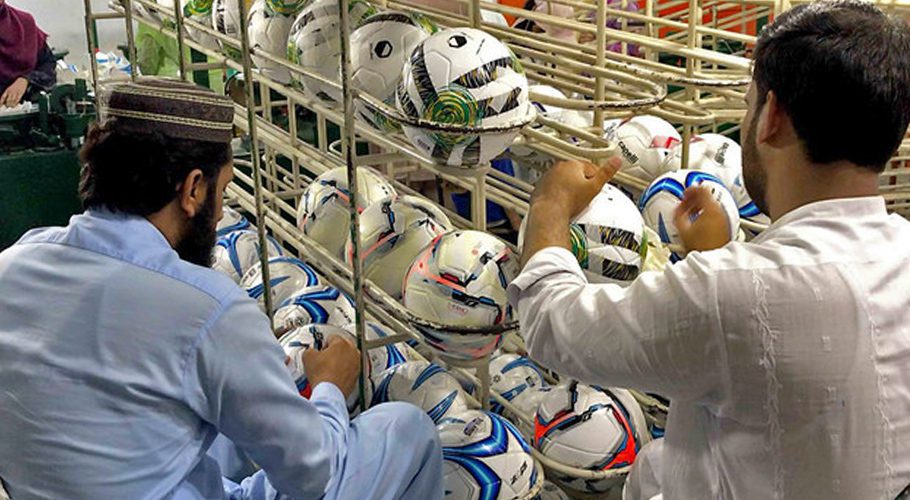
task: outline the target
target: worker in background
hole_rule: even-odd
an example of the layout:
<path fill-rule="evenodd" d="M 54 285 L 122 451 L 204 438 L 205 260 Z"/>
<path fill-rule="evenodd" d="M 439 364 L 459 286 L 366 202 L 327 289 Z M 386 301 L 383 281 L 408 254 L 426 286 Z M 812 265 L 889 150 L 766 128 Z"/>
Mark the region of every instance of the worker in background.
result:
<path fill-rule="evenodd" d="M 729 242 L 729 224 L 721 208 L 702 187 L 688 189 L 674 219 L 689 255 L 661 272 L 644 273 L 628 287 L 588 283 L 569 247 L 568 222 L 587 205 L 614 171 L 578 162 L 560 163 L 542 178 L 532 198 L 521 274 L 510 286 L 510 299 L 517 308 L 530 355 L 549 368 L 588 383 L 662 393 L 671 399 L 665 438 L 644 448 L 626 484 L 626 498 L 701 499 L 895 499 L 910 481 L 910 221 L 888 213 L 878 190 L 880 173 L 901 142 L 910 119 L 910 27 L 866 2 L 848 0 L 801 4 L 779 16 L 759 34 L 743 124 L 743 175 L 749 195 L 774 223 L 751 242 Z"/>
<path fill-rule="evenodd" d="M 39 28 L 31 15 L 7 4 L 5 0 L 0 0 L 0 107 L 15 107 L 26 97 L 34 91 L 49 91 L 56 84 L 56 60 L 47 43 L 47 35 Z"/>
<path fill-rule="evenodd" d="M 355 389 L 361 368 L 359 352 L 350 340 L 333 337 L 322 351 L 307 350 L 302 361 L 313 390 L 310 400 L 300 397 L 265 315 L 237 284 L 208 268 L 225 188 L 232 178 L 231 151 L 233 104 L 227 97 L 182 81 L 142 79 L 115 87 L 102 110 L 107 119 L 88 133 L 82 154 L 84 165 L 80 191 L 87 213 L 73 217 L 68 226 L 33 230 L 0 255 L 0 438 L 0 480 L 12 498 L 109 499 L 171 498 L 200 499 L 297 498 L 360 499 L 438 499 L 442 497 L 442 454 L 433 423 L 421 409 L 403 402 L 378 405 L 349 422 L 346 399 Z M 221 432 L 263 469 L 239 484 L 222 478 L 222 465 L 205 452 Z"/>

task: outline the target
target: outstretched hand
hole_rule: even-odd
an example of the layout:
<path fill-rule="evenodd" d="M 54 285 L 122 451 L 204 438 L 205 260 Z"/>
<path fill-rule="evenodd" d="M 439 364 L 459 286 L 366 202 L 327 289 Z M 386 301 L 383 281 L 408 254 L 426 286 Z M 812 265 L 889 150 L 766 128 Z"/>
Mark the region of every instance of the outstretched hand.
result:
<path fill-rule="evenodd" d="M 730 228 L 728 218 L 722 206 L 712 195 L 709 188 L 698 186 L 693 186 L 686 189 L 682 201 L 675 211 L 674 216 L 674 223 L 681 238 L 686 251 L 706 251 L 724 247 L 730 240 Z"/>
<path fill-rule="evenodd" d="M 571 219 L 583 211 L 604 186 L 617 172 L 621 163 L 618 158 L 613 158 L 607 165 L 597 166 L 591 163 L 571 160 L 557 163 L 540 179 L 532 195 L 528 216 L 529 217 L 521 259 L 522 267 L 538 251 L 548 247 L 556 246 L 570 249 L 568 229 Z"/>

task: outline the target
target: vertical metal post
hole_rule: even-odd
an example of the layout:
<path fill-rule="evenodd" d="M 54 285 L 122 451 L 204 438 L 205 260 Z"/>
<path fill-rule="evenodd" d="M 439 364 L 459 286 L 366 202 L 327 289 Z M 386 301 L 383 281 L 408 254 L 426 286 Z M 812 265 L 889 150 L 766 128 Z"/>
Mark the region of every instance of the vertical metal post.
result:
<path fill-rule="evenodd" d="M 182 2 L 175 0 L 174 3 L 174 7 L 178 56 L 178 63 L 179 77 L 183 80 L 189 80 L 189 76 L 186 71 L 185 50 L 183 15 Z"/>
<path fill-rule="evenodd" d="M 480 0 L 471 0 L 469 7 L 469 19 L 472 27 L 475 28 L 480 29 L 482 24 L 482 15 L 481 11 Z"/>
<path fill-rule="evenodd" d="M 241 51 L 245 87 L 247 116 L 251 148 L 251 157 L 258 236 L 261 250 L 260 255 L 260 260 L 262 267 L 262 277 L 264 289 L 264 301 L 270 324 L 273 316 L 270 278 L 268 246 L 266 230 L 266 218 L 264 209 L 261 164 L 256 120 L 254 80 L 253 76 L 247 20 L 248 16 L 248 9 L 245 0 L 236 0 L 239 7 L 240 17 Z"/>
<path fill-rule="evenodd" d="M 361 354 L 361 367 L 359 389 L 359 399 L 362 409 L 366 408 L 366 395 L 365 391 L 367 362 L 367 352 L 364 347 L 365 309 L 363 290 L 362 264 L 360 256 L 361 251 L 360 224 L 358 206 L 358 172 L 355 164 L 356 144 L 356 133 L 354 121 L 354 112 L 350 62 L 350 15 L 348 9 L 348 0 L 338 0 L 340 15 L 340 27 L 339 34 L 341 45 L 341 77 L 344 113 L 341 138 L 342 142 L 342 152 L 347 168 L 348 187 L 350 194 L 349 202 L 350 220 L 350 237 L 353 243 L 353 285 L 355 308 L 355 331 L 358 348 Z"/>
<path fill-rule="evenodd" d="M 475 176 L 474 188 L 471 193 L 471 199 L 472 205 L 471 216 L 474 229 L 481 231 L 486 231 L 487 226 L 486 195 L 486 182 L 485 182 L 487 170 L 492 167 L 487 166 L 478 170 Z"/>
<path fill-rule="evenodd" d="M 98 71 L 97 62 L 95 54 L 97 47 L 96 28 L 91 4 L 91 0 L 84 0 L 85 24 L 87 43 L 89 54 L 93 88 L 94 88 L 96 113 L 101 111 L 100 94 L 100 90 L 98 87 Z M 130 64 L 136 64 L 132 60 Z"/>
<path fill-rule="evenodd" d="M 124 7 L 126 29 L 126 33 L 128 49 L 128 54 L 130 65 L 130 77 L 132 81 L 136 80 L 138 69 L 137 53 L 136 48 L 133 28 L 132 5 L 132 0 L 128 0 L 123 3 Z"/>
<path fill-rule="evenodd" d="M 490 411 L 491 402 L 490 373 L 489 368 L 490 356 L 485 356 L 478 364 L 475 372 L 480 382 L 480 396 L 482 409 L 486 411 Z"/>
<path fill-rule="evenodd" d="M 596 33 L 596 67 L 600 69 L 605 67 L 606 53 L 606 8 L 607 0 L 599 0 L 597 6 L 595 21 L 597 30 Z M 605 99 L 604 78 L 598 74 L 594 80 L 594 97 L 595 101 L 601 102 Z M 602 109 L 598 108 L 594 110 L 594 126 L 602 133 L 604 120 Z"/>
<path fill-rule="evenodd" d="M 697 0 L 689 0 L 688 7 L 687 46 L 690 50 L 696 48 L 698 33 L 697 27 L 701 20 L 701 11 Z M 686 124 L 683 127 L 682 140 L 682 156 L 681 160 L 683 168 L 688 168 L 690 152 L 690 142 L 692 135 L 692 125 Z M 696 59 L 690 56 L 686 60 L 686 75 L 691 78 L 695 75 L 696 67 L 701 63 Z M 697 91 L 691 87 L 687 87 L 686 92 L 687 100 L 691 101 L 695 99 Z"/>

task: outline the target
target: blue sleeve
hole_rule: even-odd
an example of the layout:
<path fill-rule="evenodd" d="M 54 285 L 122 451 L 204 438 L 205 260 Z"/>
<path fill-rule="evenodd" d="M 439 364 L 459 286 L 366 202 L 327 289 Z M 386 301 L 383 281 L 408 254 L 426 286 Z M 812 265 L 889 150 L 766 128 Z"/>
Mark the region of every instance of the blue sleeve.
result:
<path fill-rule="evenodd" d="M 284 362 L 284 354 L 271 332 L 266 319 L 254 301 L 244 298 L 225 307 L 200 336 L 192 352 L 188 353 L 184 384 L 188 404 L 204 419 L 211 423 L 243 450 L 263 469 L 274 488 L 286 495 L 294 497 L 321 497 L 340 468 L 345 454 L 345 437 L 349 423 L 345 400 L 341 392 L 333 384 L 323 383 L 316 387 L 309 401 L 299 395 Z"/>

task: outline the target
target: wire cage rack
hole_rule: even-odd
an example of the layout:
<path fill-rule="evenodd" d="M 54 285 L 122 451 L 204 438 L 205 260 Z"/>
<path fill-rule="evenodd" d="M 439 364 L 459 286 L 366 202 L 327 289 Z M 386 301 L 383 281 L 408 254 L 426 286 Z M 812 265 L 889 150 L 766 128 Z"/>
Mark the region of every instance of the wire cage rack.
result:
<path fill-rule="evenodd" d="M 354 299 L 356 306 L 356 337 L 365 359 L 368 349 L 405 340 L 422 341 L 421 328 L 490 336 L 513 336 L 519 327 L 515 321 L 492 328 L 467 328 L 436 324 L 410 312 L 364 276 L 360 259 L 360 214 L 356 208 L 358 166 L 369 166 L 382 173 L 400 194 L 424 196 L 405 181 L 416 174 L 470 194 L 470 217 L 441 206 L 456 228 L 487 230 L 487 201 L 519 215 L 526 214 L 533 185 L 493 169 L 455 172 L 422 156 L 404 136 L 376 129 L 355 119 L 355 102 L 360 102 L 398 122 L 458 132 L 460 128 L 410 119 L 352 87 L 349 13 L 341 0 L 341 81 L 332 81 L 251 44 L 246 22 L 241 22 L 236 36 L 229 36 L 184 15 L 181 1 L 111 0 L 110 11 L 94 12 L 90 0 L 84 0 L 86 34 L 90 52 L 96 51 L 95 21 L 114 18 L 126 24 L 128 60 L 136 62 L 135 23 L 141 23 L 177 40 L 179 77 L 190 80 L 195 72 L 214 70 L 235 73 L 241 78 L 233 124 L 248 138 L 249 155 L 235 160 L 235 176 L 226 193 L 231 204 L 254 216 L 262 249 L 266 247 L 267 233 Z M 522 8 L 524 2 L 467 0 L 375 0 L 378 8 L 421 13 L 444 27 L 479 27 L 506 43 L 520 57 L 530 83 L 545 84 L 560 89 L 566 98 L 531 92 L 532 101 L 581 112 L 586 122 L 565 123 L 534 113 L 500 127 L 504 130 L 521 130 L 516 142 L 549 160 L 580 159 L 602 164 L 617 153 L 617 146 L 604 137 L 604 121 L 647 113 L 666 119 L 677 127 L 682 137 L 682 165 L 688 164 L 690 137 L 710 131 L 736 136 L 746 109 L 744 97 L 750 78 L 750 51 L 762 26 L 797 2 L 785 0 L 548 0 L 532 11 Z M 354 243 L 350 266 L 298 230 L 294 222 L 301 194 L 317 175 L 345 166 L 350 194 L 350 238 Z M 533 424 L 533 415 L 523 414 L 501 395 L 490 390 L 489 355 L 473 361 L 446 359 L 450 368 L 476 381 L 480 389 L 471 404 L 488 409 L 492 401 L 508 409 L 525 429 Z M 910 216 L 910 137 L 881 176 L 881 189 L 892 211 Z M 325 101 L 255 68 L 254 57 L 299 78 L 305 76 L 339 91 L 340 102 Z M 549 472 L 593 482 L 602 481 L 620 483 L 629 467 L 595 471 L 560 464 L 534 450 L 535 459 Z M 668 410 L 665 402 L 633 391 L 650 424 L 663 428 Z M 366 318 L 388 325 L 397 335 L 369 342 L 364 338 Z M 613 181 L 636 193 L 648 187 L 640 180 L 621 171 Z M 910 0 L 878 0 L 882 7 L 905 16 L 910 12 Z M 315 130 L 306 138 L 296 118 L 303 112 L 315 117 Z M 94 57 L 90 58 L 97 99 L 103 86 Z M 248 17 L 249 0 L 224 0 L 236 4 L 243 20 Z M 261 256 L 263 283 L 269 288 L 267 253 Z M 205 35 L 206 44 L 187 37 L 187 29 Z M 205 56 L 202 61 L 185 57 L 187 47 Z M 267 311 L 273 311 L 269 290 L 264 295 Z M 763 225 L 743 223 L 744 227 L 758 233 Z M 549 161 L 531 167 L 545 172 Z"/>

